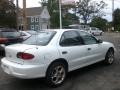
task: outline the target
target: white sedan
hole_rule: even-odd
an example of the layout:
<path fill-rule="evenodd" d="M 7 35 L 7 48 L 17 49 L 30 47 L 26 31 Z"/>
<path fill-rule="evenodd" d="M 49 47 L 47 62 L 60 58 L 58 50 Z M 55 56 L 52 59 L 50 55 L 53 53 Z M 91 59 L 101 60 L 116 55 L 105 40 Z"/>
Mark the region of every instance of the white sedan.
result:
<path fill-rule="evenodd" d="M 52 30 L 42 31 L 37 34 L 32 36 L 22 43 L 8 46 L 5 48 L 6 54 L 6 55 L 1 61 L 1 66 L 4 71 L 4 72 L 15 77 L 26 79 L 36 78 L 45 77 L 46 80 L 49 85 L 53 86 L 57 86 L 61 85 L 64 81 L 66 77 L 68 72 L 81 68 L 100 61 L 104 61 L 104 63 L 108 64 L 112 64 L 114 60 L 114 55 L 115 49 L 113 44 L 108 42 L 104 42 L 101 40 L 95 38 L 95 37 L 88 33 L 84 31 L 67 29 L 63 30 L 62 29 L 60 30 Z"/>
<path fill-rule="evenodd" d="M 86 31 L 94 35 L 100 35 L 101 36 L 104 32 L 103 31 L 99 29 L 94 27 L 89 27 L 91 28 L 87 28 Z"/>

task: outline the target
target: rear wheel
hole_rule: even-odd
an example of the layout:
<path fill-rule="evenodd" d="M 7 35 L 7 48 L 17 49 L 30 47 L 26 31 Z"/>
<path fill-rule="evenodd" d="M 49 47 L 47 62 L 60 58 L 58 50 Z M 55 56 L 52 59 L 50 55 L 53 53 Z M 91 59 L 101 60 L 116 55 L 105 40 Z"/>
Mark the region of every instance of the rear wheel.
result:
<path fill-rule="evenodd" d="M 114 51 L 111 49 L 109 49 L 106 55 L 105 60 L 105 64 L 110 65 L 114 62 L 115 58 L 114 60 Z"/>
<path fill-rule="evenodd" d="M 51 65 L 50 66 L 47 71 L 46 76 L 46 83 L 50 86 L 56 87 L 62 84 L 64 81 L 66 77 L 67 73 L 67 69 L 66 65 L 60 62 L 56 62 Z"/>

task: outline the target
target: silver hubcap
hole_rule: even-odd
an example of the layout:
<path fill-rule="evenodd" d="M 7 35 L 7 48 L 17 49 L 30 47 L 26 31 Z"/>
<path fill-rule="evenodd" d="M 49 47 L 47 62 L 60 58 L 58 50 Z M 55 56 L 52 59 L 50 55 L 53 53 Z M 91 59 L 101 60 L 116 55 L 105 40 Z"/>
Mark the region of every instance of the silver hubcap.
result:
<path fill-rule="evenodd" d="M 108 62 L 111 63 L 114 61 L 114 56 L 113 52 L 109 52 L 108 57 Z"/>
<path fill-rule="evenodd" d="M 65 77 L 65 70 L 63 66 L 58 66 L 54 68 L 51 75 L 51 79 L 54 84 L 58 84 L 62 83 Z"/>

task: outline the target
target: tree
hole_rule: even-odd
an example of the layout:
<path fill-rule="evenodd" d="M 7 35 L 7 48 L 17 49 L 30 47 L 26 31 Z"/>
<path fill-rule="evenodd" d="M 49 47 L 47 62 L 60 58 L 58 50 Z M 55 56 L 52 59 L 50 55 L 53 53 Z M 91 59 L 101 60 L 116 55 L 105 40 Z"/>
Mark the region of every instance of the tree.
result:
<path fill-rule="evenodd" d="M 105 2 L 101 1 L 98 3 L 94 1 L 94 2 L 91 0 L 82 0 L 81 2 L 77 2 L 78 13 L 81 18 L 84 22 L 86 25 L 88 21 L 94 16 L 101 16 L 101 10 L 106 6 Z"/>
<path fill-rule="evenodd" d="M 79 16 L 78 18 L 75 14 L 67 13 L 66 13 L 62 19 L 63 21 L 63 27 L 66 26 L 73 24 L 79 24 Z"/>
<path fill-rule="evenodd" d="M 41 0 L 39 3 L 43 6 L 47 6 L 47 0 Z"/>
<path fill-rule="evenodd" d="M 42 6 L 48 5 L 47 6 L 48 10 L 51 17 L 50 19 L 51 27 L 54 28 L 59 28 L 60 24 L 59 15 L 59 0 L 47 0 L 49 1 L 44 0 L 41 2 Z M 79 18 L 74 14 L 69 13 L 69 9 L 70 9 L 74 6 L 70 5 L 62 5 L 62 26 L 67 26 L 74 23 L 79 23 Z"/>
<path fill-rule="evenodd" d="M 113 21 L 113 25 L 116 31 L 120 31 L 120 9 L 116 9 L 113 14 L 113 18 L 114 16 Z"/>
<path fill-rule="evenodd" d="M 15 5 L 9 0 L 0 0 L 0 26 L 8 27 L 13 28 L 17 27 L 16 26 L 16 16 Z"/>
<path fill-rule="evenodd" d="M 90 26 L 99 28 L 100 29 L 105 31 L 107 28 L 106 28 L 108 21 L 107 20 L 100 17 L 95 16 L 94 18 L 93 16 L 92 22 L 91 20 Z"/>

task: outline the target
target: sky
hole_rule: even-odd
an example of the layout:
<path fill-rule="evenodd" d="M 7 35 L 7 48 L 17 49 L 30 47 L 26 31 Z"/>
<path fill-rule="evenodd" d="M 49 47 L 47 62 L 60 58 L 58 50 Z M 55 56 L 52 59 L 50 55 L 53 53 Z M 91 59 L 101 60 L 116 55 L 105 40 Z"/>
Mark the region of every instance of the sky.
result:
<path fill-rule="evenodd" d="M 109 21 L 113 20 L 112 19 L 112 0 L 102 0 L 107 4 L 108 4 L 106 8 L 104 10 L 104 14 L 106 14 L 106 16 L 102 17 L 108 20 Z M 39 2 L 41 2 L 41 0 L 26 0 L 26 6 L 27 8 L 32 7 L 40 7 L 41 6 Z M 114 5 L 115 9 L 118 8 L 120 8 L 120 0 L 114 0 Z M 22 1 L 24 0 L 18 0 L 19 2 L 19 6 L 22 7 Z M 102 1 L 100 0 L 92 0 L 95 1 Z M 15 0 L 15 1 L 16 1 L 17 0 Z"/>

